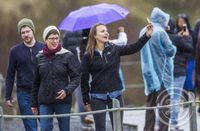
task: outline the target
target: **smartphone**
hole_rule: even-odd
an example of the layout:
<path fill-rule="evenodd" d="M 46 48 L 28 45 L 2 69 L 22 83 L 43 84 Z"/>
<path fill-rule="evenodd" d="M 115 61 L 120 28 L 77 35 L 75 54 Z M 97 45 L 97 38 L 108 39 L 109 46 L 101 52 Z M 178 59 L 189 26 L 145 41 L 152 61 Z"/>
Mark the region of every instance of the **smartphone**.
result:
<path fill-rule="evenodd" d="M 152 22 L 150 20 L 147 16 L 146 18 L 147 22 L 150 23 Z"/>
<path fill-rule="evenodd" d="M 187 28 L 187 25 L 185 24 L 183 24 L 183 31 L 185 32 Z"/>

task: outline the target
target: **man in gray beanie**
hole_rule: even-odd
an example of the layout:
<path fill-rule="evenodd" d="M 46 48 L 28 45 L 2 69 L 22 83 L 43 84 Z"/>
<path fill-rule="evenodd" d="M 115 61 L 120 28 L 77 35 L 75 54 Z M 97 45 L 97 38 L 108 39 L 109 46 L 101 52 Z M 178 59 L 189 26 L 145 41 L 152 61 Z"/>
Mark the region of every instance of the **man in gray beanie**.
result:
<path fill-rule="evenodd" d="M 31 19 L 24 18 L 19 21 L 17 27 L 18 25 L 18 33 L 21 34 L 21 28 L 25 26 L 28 26 L 33 32 L 34 34 L 35 32 L 35 27 Z"/>
<path fill-rule="evenodd" d="M 13 99 L 11 95 L 12 94 L 15 77 L 16 73 L 17 75 L 16 79 L 17 83 L 17 99 L 19 106 L 20 111 L 22 115 L 33 115 L 30 105 L 32 82 L 33 84 L 33 75 L 35 59 L 36 54 L 43 48 L 43 44 L 40 42 L 36 41 L 34 36 L 35 30 L 35 29 L 34 25 L 31 19 L 24 18 L 19 21 L 17 26 L 19 35 L 22 39 L 22 42 L 15 46 L 10 49 L 9 61 L 7 70 L 6 83 L 6 94 L 5 96 L 6 102 L 5 102 L 8 107 L 13 107 Z M 26 131 L 37 131 L 37 120 L 35 119 L 23 119 L 24 126 Z"/>

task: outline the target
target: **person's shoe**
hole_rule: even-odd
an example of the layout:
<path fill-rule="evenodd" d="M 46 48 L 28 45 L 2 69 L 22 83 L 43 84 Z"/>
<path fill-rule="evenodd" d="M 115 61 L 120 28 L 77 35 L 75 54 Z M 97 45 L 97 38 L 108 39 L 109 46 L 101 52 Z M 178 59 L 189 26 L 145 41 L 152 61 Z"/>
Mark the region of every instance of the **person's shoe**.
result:
<path fill-rule="evenodd" d="M 91 115 L 87 115 L 84 119 L 84 123 L 89 124 L 93 124 L 94 122 L 93 116 Z"/>
<path fill-rule="evenodd" d="M 177 127 L 173 128 L 171 128 L 170 131 L 185 131 L 182 129 L 180 129 Z"/>
<path fill-rule="evenodd" d="M 198 109 L 198 113 L 200 113 L 200 106 Z"/>

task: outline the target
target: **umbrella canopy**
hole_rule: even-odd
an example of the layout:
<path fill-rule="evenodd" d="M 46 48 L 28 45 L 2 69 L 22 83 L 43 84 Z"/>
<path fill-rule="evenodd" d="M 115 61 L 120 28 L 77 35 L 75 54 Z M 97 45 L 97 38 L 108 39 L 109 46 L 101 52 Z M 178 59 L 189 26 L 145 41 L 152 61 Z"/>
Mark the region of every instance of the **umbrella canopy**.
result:
<path fill-rule="evenodd" d="M 93 5 L 80 8 L 80 9 L 73 11 L 66 17 L 64 19 L 61 23 L 58 28 L 61 30 L 75 31 L 89 28 L 93 26 L 94 24 L 99 23 L 106 24 L 114 22 L 125 18 L 129 12 L 129 11 L 115 4 L 109 4 L 103 3 L 101 4 Z"/>

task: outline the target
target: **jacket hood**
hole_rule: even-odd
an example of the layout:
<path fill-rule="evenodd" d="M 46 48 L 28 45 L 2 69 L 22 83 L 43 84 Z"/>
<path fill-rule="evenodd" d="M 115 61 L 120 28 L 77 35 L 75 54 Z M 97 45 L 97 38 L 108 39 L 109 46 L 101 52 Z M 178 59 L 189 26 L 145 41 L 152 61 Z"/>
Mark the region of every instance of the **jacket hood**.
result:
<path fill-rule="evenodd" d="M 167 27 L 170 17 L 171 16 L 160 9 L 156 7 L 152 10 L 151 16 L 151 20 L 153 23 L 157 23 L 163 27 L 165 27 L 163 28 Z"/>
<path fill-rule="evenodd" d="M 174 34 L 175 33 L 175 29 L 176 25 L 175 20 L 171 19 L 170 19 L 168 23 L 169 29 L 168 28 L 167 33 Z"/>
<path fill-rule="evenodd" d="M 56 55 L 61 54 L 72 52 L 62 47 L 60 51 L 56 53 Z"/>
<path fill-rule="evenodd" d="M 200 19 L 198 19 L 195 25 L 195 26 L 194 30 L 197 35 L 200 29 Z"/>

